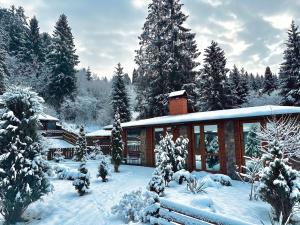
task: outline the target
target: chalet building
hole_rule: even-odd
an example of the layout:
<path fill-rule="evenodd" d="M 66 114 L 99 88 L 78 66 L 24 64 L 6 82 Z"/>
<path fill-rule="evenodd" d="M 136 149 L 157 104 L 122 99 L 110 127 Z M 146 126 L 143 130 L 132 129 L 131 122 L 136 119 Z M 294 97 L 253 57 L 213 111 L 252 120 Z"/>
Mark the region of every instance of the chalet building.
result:
<path fill-rule="evenodd" d="M 100 148 L 103 153 L 106 154 L 110 155 L 111 153 L 111 131 L 109 130 L 99 130 L 89 133 L 87 133 L 86 136 L 87 146 L 90 147 L 96 146 Z"/>
<path fill-rule="evenodd" d="M 169 115 L 165 116 L 122 123 L 124 142 L 125 146 L 124 153 L 124 157 L 127 164 L 138 164 L 148 166 L 154 166 L 156 159 L 154 151 L 162 136 L 167 132 L 173 134 L 174 140 L 181 135 L 189 139 L 189 152 L 187 162 L 188 170 L 201 170 L 210 172 L 227 174 L 233 177 L 235 174 L 236 165 L 239 166 L 245 164 L 245 149 L 247 144 L 249 131 L 259 129 L 263 126 L 267 126 L 270 118 L 276 116 L 291 115 L 296 116 L 300 116 L 300 107 L 284 106 L 274 106 L 270 105 L 205 112 L 188 113 L 187 102 L 187 97 L 185 91 L 172 92 L 169 96 Z M 112 129 L 111 124 L 104 129 Z"/>

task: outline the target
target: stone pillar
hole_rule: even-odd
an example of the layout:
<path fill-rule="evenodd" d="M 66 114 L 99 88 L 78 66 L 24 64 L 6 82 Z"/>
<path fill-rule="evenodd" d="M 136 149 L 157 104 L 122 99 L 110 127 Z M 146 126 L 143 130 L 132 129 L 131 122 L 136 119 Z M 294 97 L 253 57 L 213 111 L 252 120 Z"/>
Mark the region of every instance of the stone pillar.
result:
<path fill-rule="evenodd" d="M 227 175 L 231 176 L 230 177 L 235 179 L 236 177 L 235 170 L 236 172 L 236 165 L 235 142 L 234 122 L 233 120 L 232 120 L 230 120 L 225 122 L 224 132 L 225 138 L 224 136 L 225 143 L 226 161 L 226 169 Z"/>
<path fill-rule="evenodd" d="M 146 156 L 147 158 L 146 149 L 146 128 L 142 128 L 140 134 L 140 141 L 141 141 L 140 145 L 141 163 L 142 165 L 146 165 L 147 160 Z"/>

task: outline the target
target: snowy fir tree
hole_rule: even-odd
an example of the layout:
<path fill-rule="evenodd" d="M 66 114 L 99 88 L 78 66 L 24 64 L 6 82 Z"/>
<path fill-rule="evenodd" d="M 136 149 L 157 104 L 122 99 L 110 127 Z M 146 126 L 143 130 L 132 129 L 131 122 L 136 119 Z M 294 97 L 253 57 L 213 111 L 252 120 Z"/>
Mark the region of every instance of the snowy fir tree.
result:
<path fill-rule="evenodd" d="M 26 61 L 33 62 L 31 61 L 37 60 L 41 61 L 42 54 L 41 45 L 41 41 L 39 29 L 38 20 L 34 16 L 29 22 L 29 28 L 26 34 L 26 44 L 27 52 Z"/>
<path fill-rule="evenodd" d="M 99 161 L 98 172 L 97 177 L 101 177 L 102 181 L 105 182 L 107 181 L 107 176 L 109 175 L 110 171 L 110 161 L 108 157 L 106 156 L 101 152 L 98 157 Z"/>
<path fill-rule="evenodd" d="M 288 159 L 284 158 L 282 150 L 282 145 L 275 137 L 272 142 L 268 144 L 268 153 L 263 156 L 266 161 L 267 165 L 264 169 L 261 176 L 260 183 L 258 190 L 259 195 L 261 199 L 271 205 L 275 213 L 276 219 L 279 219 L 281 215 L 284 223 L 287 221 L 292 212 L 294 205 L 299 202 L 300 198 L 300 187 L 299 172 L 291 168 L 288 164 Z"/>
<path fill-rule="evenodd" d="M 246 138 L 247 141 L 245 145 L 245 155 L 249 157 L 254 157 L 256 158 L 261 156 L 260 145 L 260 141 L 257 134 L 258 130 L 258 126 L 257 125 L 253 125 L 251 126 Z"/>
<path fill-rule="evenodd" d="M 166 186 L 167 186 L 170 181 L 172 180 L 173 173 L 173 165 L 176 164 L 175 155 L 175 144 L 173 140 L 173 135 L 166 133 L 165 137 L 163 137 L 160 141 L 158 146 L 154 150 L 157 156 L 157 160 L 156 165 L 157 169 L 160 170 Z"/>
<path fill-rule="evenodd" d="M 84 161 L 87 159 L 85 159 L 87 152 L 87 145 L 85 132 L 84 127 L 82 124 L 79 131 L 79 135 L 77 139 L 76 146 L 73 159 L 76 161 Z"/>
<path fill-rule="evenodd" d="M 188 145 L 189 141 L 188 139 L 183 137 L 184 136 L 181 136 L 177 138 L 175 144 L 174 159 L 175 163 L 173 165 L 173 171 L 176 172 L 183 169 L 186 169 L 186 165 L 188 153 Z"/>
<path fill-rule="evenodd" d="M 207 167 L 212 168 L 219 163 L 219 157 L 217 153 L 218 153 L 219 149 L 218 137 L 215 137 L 207 136 L 205 140 L 206 152 L 207 152 L 206 161 Z"/>
<path fill-rule="evenodd" d="M 39 123 L 38 118 L 38 114 L 42 112 L 42 104 L 43 100 L 34 92 L 27 88 L 21 87 L 12 87 L 2 96 L 5 107 L 5 113 L 1 115 L 0 128 L 0 147 L 1 151 L 0 168 L 0 196 L 1 202 L 0 211 L 4 218 L 7 224 L 13 224 L 22 220 L 21 216 L 30 204 L 38 200 L 44 195 L 51 191 L 52 187 L 45 172 L 47 170 L 45 161 L 42 157 L 43 150 L 40 137 L 37 132 Z"/>
<path fill-rule="evenodd" d="M 52 71 L 49 80 L 47 96 L 48 101 L 56 107 L 60 107 L 61 103 L 62 103 L 64 98 L 69 97 L 73 97 L 75 93 L 76 89 L 76 79 L 75 74 L 76 72 L 75 67 L 79 62 L 78 57 L 75 53 L 75 47 L 73 37 L 70 26 L 69 27 L 66 15 L 62 14 L 57 21 L 53 35 L 53 43 L 51 55 L 49 57 L 49 63 L 52 69 Z"/>
<path fill-rule="evenodd" d="M 234 107 L 239 107 L 243 104 L 247 102 L 248 91 L 247 80 L 244 74 L 238 70 L 238 69 L 234 64 L 234 67 L 232 71 L 230 72 L 229 77 L 229 81 L 231 85 L 232 96 L 233 98 L 234 103 Z"/>
<path fill-rule="evenodd" d="M 3 50 L 0 42 L 0 95 L 1 95 L 5 92 L 6 88 L 6 83 L 5 85 L 6 79 L 6 78 L 8 74 L 7 68 L 5 62 L 6 54 L 4 50 L 4 48 Z"/>
<path fill-rule="evenodd" d="M 86 72 L 86 78 L 89 82 L 90 81 L 94 78 L 92 78 L 92 74 L 90 68 L 89 66 Z"/>
<path fill-rule="evenodd" d="M 288 31 L 288 39 L 286 42 L 286 48 L 284 51 L 283 62 L 280 67 L 281 87 L 281 92 L 282 100 L 281 104 L 286 105 L 296 106 L 300 106 L 300 91 L 299 93 L 300 85 L 300 34 L 296 25 L 294 21 L 292 21 L 291 27 Z"/>
<path fill-rule="evenodd" d="M 196 77 L 197 73 L 195 69 L 199 64 L 196 60 L 199 55 L 195 41 L 195 34 L 191 33 L 189 29 L 185 28 L 183 24 L 188 17 L 182 11 L 182 5 L 179 0 L 154 0 L 149 4 L 148 11 L 148 15 L 144 24 L 142 33 L 139 38 L 140 49 L 136 51 L 137 54 L 135 60 L 138 65 L 137 72 L 140 78 L 137 86 L 138 90 L 137 95 L 140 117 L 151 117 L 165 115 L 167 112 L 167 101 L 168 93 L 186 88 L 189 100 L 189 109 L 194 110 L 195 98 L 195 93 L 193 88 L 196 82 Z"/>
<path fill-rule="evenodd" d="M 165 187 L 165 183 L 161 172 L 159 168 L 156 168 L 154 171 L 150 180 L 147 187 L 148 190 L 156 193 L 160 196 L 162 196 L 164 193 Z"/>
<path fill-rule="evenodd" d="M 123 151 L 122 130 L 120 122 L 120 117 L 118 113 L 119 112 L 116 112 L 113 125 L 112 134 L 112 143 L 111 147 L 112 155 L 112 161 L 114 165 L 114 170 L 115 172 L 119 172 L 119 167 L 122 161 L 123 155 L 122 157 Z"/>
<path fill-rule="evenodd" d="M 86 166 L 86 163 L 82 163 L 78 169 L 79 174 L 77 178 L 73 181 L 73 185 L 77 191 L 80 196 L 81 196 L 88 192 L 89 191 L 90 181 L 90 175 Z"/>
<path fill-rule="evenodd" d="M 120 117 L 120 121 L 123 122 L 127 122 L 131 120 L 131 115 L 129 103 L 129 99 L 128 95 L 124 81 L 124 77 L 123 68 L 122 68 L 120 63 L 118 63 L 113 79 L 112 90 L 112 103 L 113 111 L 116 112 L 118 111 Z"/>
<path fill-rule="evenodd" d="M 224 109 L 231 108 L 234 104 L 231 91 L 229 88 L 226 76 L 228 69 L 226 69 L 226 60 L 224 51 L 220 48 L 216 42 L 212 41 L 210 46 L 204 50 L 204 66 L 199 80 L 200 84 L 199 93 L 200 96 L 198 104 L 200 109 L 203 111 L 220 110 Z"/>
<path fill-rule="evenodd" d="M 273 75 L 271 71 L 270 67 L 266 67 L 265 74 L 265 76 L 263 86 L 262 93 L 265 93 L 269 95 L 275 90 L 276 90 L 276 76 Z"/>

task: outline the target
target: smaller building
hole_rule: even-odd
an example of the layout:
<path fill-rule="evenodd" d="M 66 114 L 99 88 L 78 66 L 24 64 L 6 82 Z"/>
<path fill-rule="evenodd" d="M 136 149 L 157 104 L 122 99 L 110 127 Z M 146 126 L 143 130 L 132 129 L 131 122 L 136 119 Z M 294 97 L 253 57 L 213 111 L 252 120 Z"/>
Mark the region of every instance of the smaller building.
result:
<path fill-rule="evenodd" d="M 99 130 L 89 133 L 86 134 L 87 146 L 90 147 L 95 146 L 99 147 L 104 154 L 111 154 L 111 130 Z"/>

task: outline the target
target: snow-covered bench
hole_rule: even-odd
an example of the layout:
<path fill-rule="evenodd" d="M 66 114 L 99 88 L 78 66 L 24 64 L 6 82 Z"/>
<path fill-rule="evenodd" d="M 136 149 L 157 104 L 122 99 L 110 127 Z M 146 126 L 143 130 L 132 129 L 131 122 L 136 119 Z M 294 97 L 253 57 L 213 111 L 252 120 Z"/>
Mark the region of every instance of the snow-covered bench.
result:
<path fill-rule="evenodd" d="M 254 225 L 237 219 L 230 218 L 220 214 L 210 212 L 181 204 L 162 198 L 160 198 L 159 209 L 158 217 L 150 217 L 150 224 L 169 225 L 179 224 L 190 225 Z"/>

